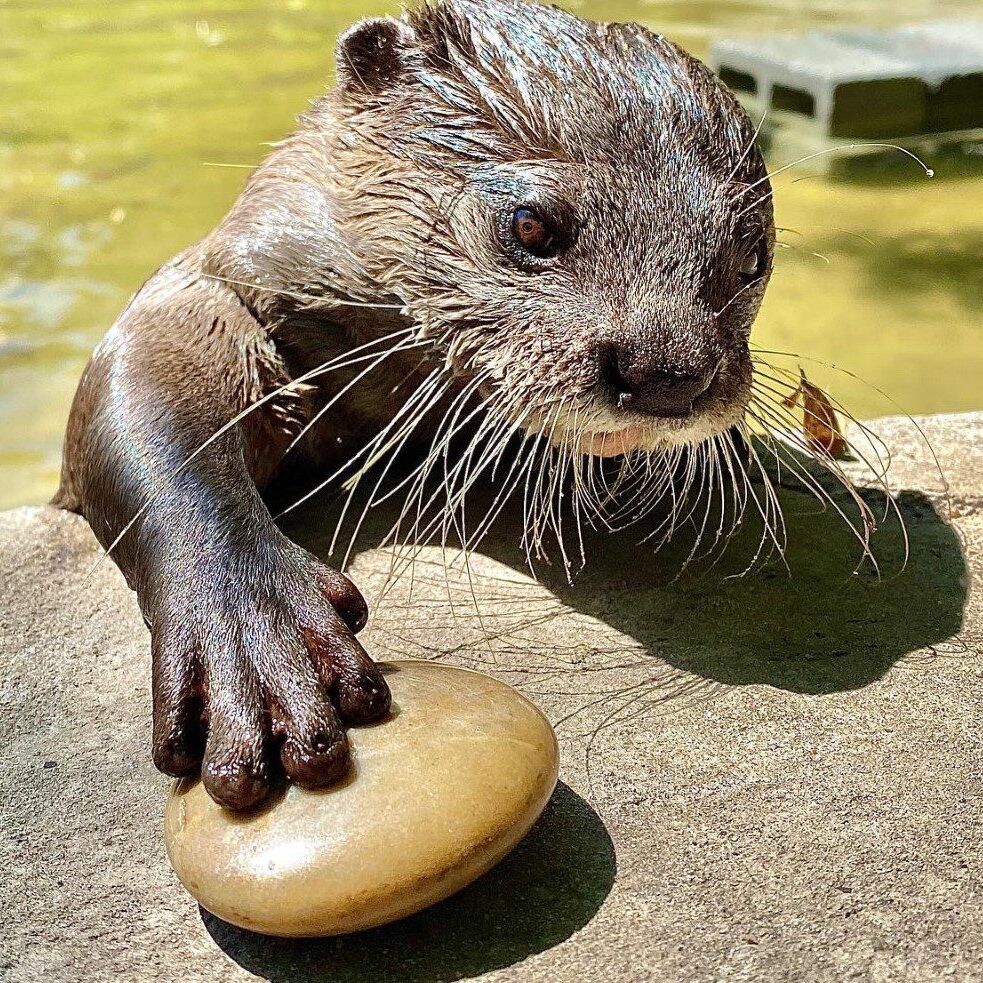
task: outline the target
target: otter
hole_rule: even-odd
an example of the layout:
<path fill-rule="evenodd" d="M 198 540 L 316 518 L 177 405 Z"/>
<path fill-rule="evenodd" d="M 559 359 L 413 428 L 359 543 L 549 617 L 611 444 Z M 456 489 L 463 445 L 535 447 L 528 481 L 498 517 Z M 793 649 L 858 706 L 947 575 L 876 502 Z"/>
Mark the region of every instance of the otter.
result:
<path fill-rule="evenodd" d="M 216 229 L 158 270 L 131 299 L 84 369 L 70 415 L 57 506 L 82 513 L 135 592 L 152 640 L 153 762 L 169 776 L 199 773 L 211 797 L 237 811 L 261 803 L 279 771 L 306 788 L 330 785 L 348 767 L 347 725 L 380 719 L 391 707 L 386 681 L 355 637 L 367 620 L 367 605 L 353 582 L 293 543 L 277 525 L 267 497 L 287 466 L 328 475 L 420 401 L 457 420 L 464 395 L 479 393 L 496 440 L 512 427 L 557 450 L 567 462 L 699 446 L 731 430 L 742 418 L 750 394 L 749 334 L 771 272 L 775 236 L 770 189 L 752 123 L 732 94 L 704 65 L 664 38 L 636 24 L 603 24 L 521 0 L 429 0 L 399 17 L 359 21 L 336 42 L 337 80 L 258 168 Z"/>

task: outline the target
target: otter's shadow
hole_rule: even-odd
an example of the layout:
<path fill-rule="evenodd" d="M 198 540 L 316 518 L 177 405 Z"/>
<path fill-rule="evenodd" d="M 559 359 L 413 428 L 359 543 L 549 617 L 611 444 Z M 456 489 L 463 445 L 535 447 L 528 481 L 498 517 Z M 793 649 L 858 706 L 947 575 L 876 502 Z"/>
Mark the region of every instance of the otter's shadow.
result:
<path fill-rule="evenodd" d="M 764 684 L 799 693 L 818 694 L 861 688 L 884 675 L 896 662 L 919 650 L 941 648 L 960 631 L 968 587 L 967 569 L 957 533 L 922 492 L 903 491 L 895 499 L 908 539 L 896 517 L 884 522 L 872 539 L 879 571 L 868 561 L 858 565 L 862 553 L 857 538 L 834 508 L 823 509 L 800 486 L 778 489 L 788 536 L 784 562 L 777 556 L 747 568 L 757 549 L 762 527 L 751 511 L 714 566 L 697 563 L 680 574 L 692 547 L 692 536 L 683 532 L 659 551 L 638 543 L 644 532 L 637 526 L 616 534 L 598 531 L 584 536 L 585 566 L 570 585 L 562 568 L 539 566 L 535 575 L 562 608 L 615 631 L 613 638 L 688 675 L 728 685 Z M 520 543 L 523 533 L 520 501 L 515 510 L 505 510 L 477 549 L 479 553 L 524 574 L 529 573 Z M 562 653 L 566 628 L 560 619 L 537 637 L 536 631 L 524 635 L 527 654 L 541 666 L 552 658 L 558 671 L 571 666 Z M 385 507 L 372 515 L 357 546 L 367 550 L 377 545 L 392 519 Z M 305 518 L 305 543 L 320 554 L 319 530 L 334 528 L 330 507 Z M 803 458 L 798 462 L 835 495 L 837 485 L 814 464 Z M 881 490 L 858 488 L 875 512 L 885 506 Z M 476 490 L 472 514 L 483 515 L 482 496 L 494 496 L 494 490 Z M 399 638 L 413 639 L 412 603 Z M 432 622 L 420 617 L 420 636 L 432 637 Z M 468 588 L 482 604 L 480 578 Z M 459 655 L 474 647 L 474 639 L 463 640 Z"/>
<path fill-rule="evenodd" d="M 329 979 L 336 983 L 367 983 L 385 978 L 413 983 L 449 983 L 513 964 L 562 942 L 589 921 L 605 899 L 614 883 L 616 864 L 613 844 L 600 818 L 584 800 L 561 782 L 535 827 L 513 852 L 479 880 L 440 904 L 401 921 L 368 931 L 335 938 L 304 940 L 277 939 L 239 929 L 202 910 L 202 921 L 212 938 L 232 960 L 261 979 L 283 983 Z"/>

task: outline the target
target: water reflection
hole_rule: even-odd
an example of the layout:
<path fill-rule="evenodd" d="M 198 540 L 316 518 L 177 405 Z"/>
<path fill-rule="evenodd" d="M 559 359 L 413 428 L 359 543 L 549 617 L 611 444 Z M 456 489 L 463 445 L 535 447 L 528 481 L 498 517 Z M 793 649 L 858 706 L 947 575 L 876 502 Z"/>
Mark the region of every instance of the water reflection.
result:
<path fill-rule="evenodd" d="M 0 32 L 0 290 L 0 507 L 43 499 L 53 489 L 61 437 L 74 377 L 129 295 L 158 264 L 208 230 L 225 210 L 252 166 L 330 78 L 334 35 L 356 17 L 397 11 L 396 4 L 257 0 L 227 5 L 176 0 L 77 3 L 56 0 L 41 4 L 4 4 Z M 890 174 L 798 181 L 796 171 L 781 176 L 776 197 L 780 223 L 800 231 L 796 246 L 828 256 L 829 267 L 791 261 L 780 268 L 756 331 L 759 342 L 847 364 L 914 412 L 976 407 L 983 361 L 965 264 L 981 235 L 979 221 L 966 203 L 983 191 L 979 170 L 926 184 L 917 172 L 893 167 Z M 654 4 L 639 0 L 587 1 L 576 10 L 608 19 L 639 20 L 666 33 L 700 55 L 716 35 L 789 29 L 786 3 L 676 0 Z M 795 27 L 802 30 L 848 23 L 881 24 L 975 14 L 975 0 L 841 0 L 797 9 Z M 816 376 L 862 416 L 888 409 L 868 387 L 818 370 Z M 887 324 L 906 360 L 919 359 L 923 370 L 912 374 L 866 340 L 872 323 Z M 943 261 L 933 263 L 932 233 L 944 249 Z M 912 310 L 913 294 L 940 299 Z M 869 251 L 858 248 L 857 233 L 873 240 Z M 911 250 L 918 235 L 926 236 L 923 250 Z M 942 177 L 952 160 L 935 165 Z"/>

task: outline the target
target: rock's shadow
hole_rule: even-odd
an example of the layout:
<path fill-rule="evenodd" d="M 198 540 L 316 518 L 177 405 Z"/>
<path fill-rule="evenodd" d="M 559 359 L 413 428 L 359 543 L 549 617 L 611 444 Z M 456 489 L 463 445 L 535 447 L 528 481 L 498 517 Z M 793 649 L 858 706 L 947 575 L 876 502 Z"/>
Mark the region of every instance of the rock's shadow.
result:
<path fill-rule="evenodd" d="M 236 928 L 202 910 L 202 921 L 212 938 L 233 961 L 260 978 L 281 983 L 330 980 L 334 983 L 368 983 L 383 979 L 396 979 L 410 983 L 446 983 L 507 966 L 558 944 L 589 922 L 613 886 L 617 863 L 612 841 L 600 818 L 584 800 L 561 782 L 537 824 L 516 849 L 484 877 L 439 905 L 388 926 L 347 936 L 312 940 L 276 939 Z"/>

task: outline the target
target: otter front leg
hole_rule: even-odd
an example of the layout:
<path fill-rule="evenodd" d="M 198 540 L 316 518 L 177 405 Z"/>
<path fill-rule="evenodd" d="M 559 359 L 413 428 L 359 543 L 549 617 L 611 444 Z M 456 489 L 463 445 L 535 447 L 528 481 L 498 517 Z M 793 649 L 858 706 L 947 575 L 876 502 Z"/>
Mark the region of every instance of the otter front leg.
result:
<path fill-rule="evenodd" d="M 284 537 L 220 525 L 207 518 L 181 530 L 170 530 L 177 550 L 208 542 L 207 554 L 200 558 L 170 554 L 147 573 L 155 585 L 142 593 L 148 602 L 153 654 L 154 760 L 160 770 L 176 776 L 192 773 L 201 765 L 203 782 L 213 798 L 233 808 L 246 808 L 267 795 L 275 753 L 288 777 L 306 787 L 321 787 L 337 779 L 348 766 L 348 746 L 343 725 L 374 720 L 389 709 L 389 694 L 384 680 L 353 635 L 365 624 L 367 610 L 361 595 L 347 579 L 326 567 Z"/>
<path fill-rule="evenodd" d="M 329 784 L 347 768 L 348 747 L 343 724 L 373 720 L 387 712 L 391 701 L 385 681 L 354 637 L 368 616 L 363 598 L 349 581 L 288 540 L 275 525 L 253 480 L 263 464 L 269 433 L 253 424 L 260 411 L 226 430 L 200 453 L 194 453 L 256 398 L 256 361 L 271 354 L 265 334 L 233 293 L 211 281 L 166 269 L 143 289 L 93 356 L 77 392 L 67 435 L 62 485 L 56 503 L 82 511 L 105 547 L 111 546 L 133 517 L 139 516 L 111 553 L 136 593 L 152 638 L 155 764 L 177 777 L 201 769 L 204 784 L 214 799 L 232 808 L 248 808 L 267 795 L 277 755 L 288 777 L 309 788 Z"/>

